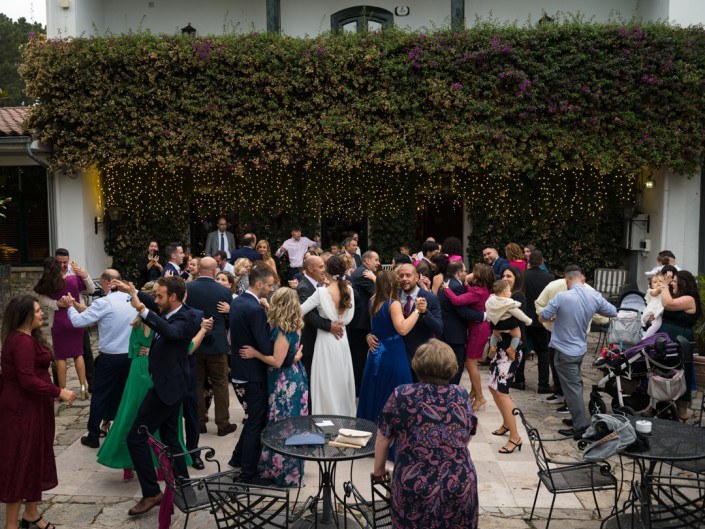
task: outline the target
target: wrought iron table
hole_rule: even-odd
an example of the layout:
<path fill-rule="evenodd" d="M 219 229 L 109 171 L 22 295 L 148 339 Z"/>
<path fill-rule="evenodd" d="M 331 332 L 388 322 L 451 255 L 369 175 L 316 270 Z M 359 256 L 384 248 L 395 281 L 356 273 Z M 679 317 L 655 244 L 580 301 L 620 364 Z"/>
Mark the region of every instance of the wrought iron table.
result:
<path fill-rule="evenodd" d="M 654 474 L 657 464 L 662 463 L 674 465 L 684 462 L 694 462 L 698 460 L 705 460 L 705 428 L 668 420 L 655 418 L 648 418 L 652 425 L 652 432 L 645 436 L 648 441 L 648 448 L 642 451 L 626 449 L 620 455 L 633 460 L 635 466 L 632 490 L 639 492 L 638 498 L 629 498 L 620 512 L 603 521 L 603 527 L 633 527 L 634 509 L 630 514 L 626 511 L 627 505 L 636 501 L 642 502 L 638 511 L 642 527 L 662 527 L 658 522 L 651 519 L 653 506 L 648 504 L 653 492 L 649 490 L 649 483 L 658 483 L 660 478 Z M 640 417 L 629 417 L 633 427 Z M 678 527 L 670 524 L 665 526 Z"/>
<path fill-rule="evenodd" d="M 319 489 L 316 497 L 322 500 L 322 511 L 320 521 L 321 527 L 330 527 L 337 526 L 337 521 L 333 506 L 333 497 L 339 498 L 335 491 L 335 473 L 337 462 L 349 461 L 370 456 L 374 453 L 374 448 L 377 426 L 371 421 L 352 417 L 329 415 L 312 415 L 281 420 L 266 427 L 261 436 L 262 445 L 281 455 L 303 460 L 314 461 L 319 465 Z M 328 441 L 333 441 L 341 428 L 367 431 L 373 433 L 367 444 L 361 448 L 347 448 L 330 445 Z M 285 441 L 289 436 L 307 432 L 319 432 L 325 435 L 326 445 L 319 445 L 286 446 Z M 327 421 L 333 424 L 321 426 Z"/>

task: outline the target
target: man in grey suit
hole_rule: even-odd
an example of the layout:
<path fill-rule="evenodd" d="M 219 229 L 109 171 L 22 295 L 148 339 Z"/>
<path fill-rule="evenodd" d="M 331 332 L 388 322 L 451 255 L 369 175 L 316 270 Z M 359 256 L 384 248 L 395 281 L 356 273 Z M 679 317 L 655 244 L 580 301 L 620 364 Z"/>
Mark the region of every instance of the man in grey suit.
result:
<path fill-rule="evenodd" d="M 219 217 L 217 224 L 218 229 L 216 231 L 209 233 L 206 244 L 205 251 L 206 256 L 212 257 L 217 251 L 224 251 L 226 254 L 229 260 L 232 252 L 236 249 L 234 236 L 232 232 L 227 231 L 227 221 L 225 217 Z"/>

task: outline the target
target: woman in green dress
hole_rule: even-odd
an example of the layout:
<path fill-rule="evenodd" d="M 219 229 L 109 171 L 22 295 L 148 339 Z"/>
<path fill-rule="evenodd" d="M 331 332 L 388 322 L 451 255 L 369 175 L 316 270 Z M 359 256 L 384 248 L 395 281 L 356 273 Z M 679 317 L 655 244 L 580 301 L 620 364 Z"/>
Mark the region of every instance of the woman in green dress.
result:
<path fill-rule="evenodd" d="M 132 359 L 130 370 L 121 401 L 116 416 L 105 440 L 98 451 L 97 460 L 100 464 L 112 468 L 123 469 L 123 480 L 130 480 L 133 475 L 133 465 L 125 440 L 145 396 L 153 384 L 149 371 L 148 362 L 148 355 L 154 332 L 142 322 L 142 318 L 138 316 L 132 323 L 133 329 L 130 336 L 128 356 Z M 206 333 L 205 326 L 203 322 L 200 329 L 193 339 L 189 350 L 189 354 L 199 347 Z M 183 423 L 179 417 L 179 440 L 183 451 L 186 451 L 183 433 Z M 186 457 L 186 464 L 191 465 L 190 455 Z"/>

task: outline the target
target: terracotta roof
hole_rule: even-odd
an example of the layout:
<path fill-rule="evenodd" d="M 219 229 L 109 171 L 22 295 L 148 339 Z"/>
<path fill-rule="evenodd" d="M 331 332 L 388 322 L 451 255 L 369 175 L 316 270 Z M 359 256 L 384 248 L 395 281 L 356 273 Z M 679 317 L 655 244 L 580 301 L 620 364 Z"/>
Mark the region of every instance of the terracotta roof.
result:
<path fill-rule="evenodd" d="M 31 135 L 28 129 L 22 125 L 23 122 L 29 113 L 31 107 L 0 107 L 0 136 L 22 136 Z"/>

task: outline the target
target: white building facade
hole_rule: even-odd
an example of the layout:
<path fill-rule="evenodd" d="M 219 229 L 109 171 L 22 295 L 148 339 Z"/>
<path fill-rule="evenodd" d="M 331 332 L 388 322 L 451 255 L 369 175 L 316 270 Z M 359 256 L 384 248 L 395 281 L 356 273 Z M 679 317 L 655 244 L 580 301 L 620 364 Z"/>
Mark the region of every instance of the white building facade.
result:
<path fill-rule="evenodd" d="M 200 35 L 277 31 L 293 36 L 311 36 L 330 31 L 353 31 L 359 28 L 362 12 L 369 30 L 392 24 L 403 29 L 416 30 L 453 26 L 471 27 L 477 19 L 521 25 L 535 23 L 544 16 L 579 15 L 590 21 L 627 20 L 636 17 L 649 21 L 664 20 L 684 26 L 705 23 L 705 2 L 697 0 L 597 0 L 589 2 L 576 0 L 378 0 L 365 6 L 350 0 L 203 0 L 197 3 L 181 0 L 47 0 L 47 29 L 50 39 L 147 31 L 156 34 L 180 34 L 189 24 Z M 632 251 L 629 263 L 630 275 L 642 290 L 646 287 L 643 273 L 653 267 L 658 250 L 668 249 L 674 252 L 681 267 L 696 272 L 705 268 L 700 239 L 705 232 L 700 222 L 702 178 L 700 169 L 691 175 L 671 174 L 667 168 L 658 168 L 647 175 L 655 185 L 640 192 L 638 208 L 650 221 L 633 223 L 635 244 L 649 244 L 650 251 Z M 97 172 L 80 171 L 72 174 L 56 173 L 50 181 L 52 206 L 52 248 L 67 247 L 75 258 L 95 276 L 110 263 L 104 249 L 104 234 L 94 228 L 104 215 Z M 36 162 L 28 158 L 24 162 L 31 164 Z M 471 229 L 466 221 L 464 231 Z"/>

